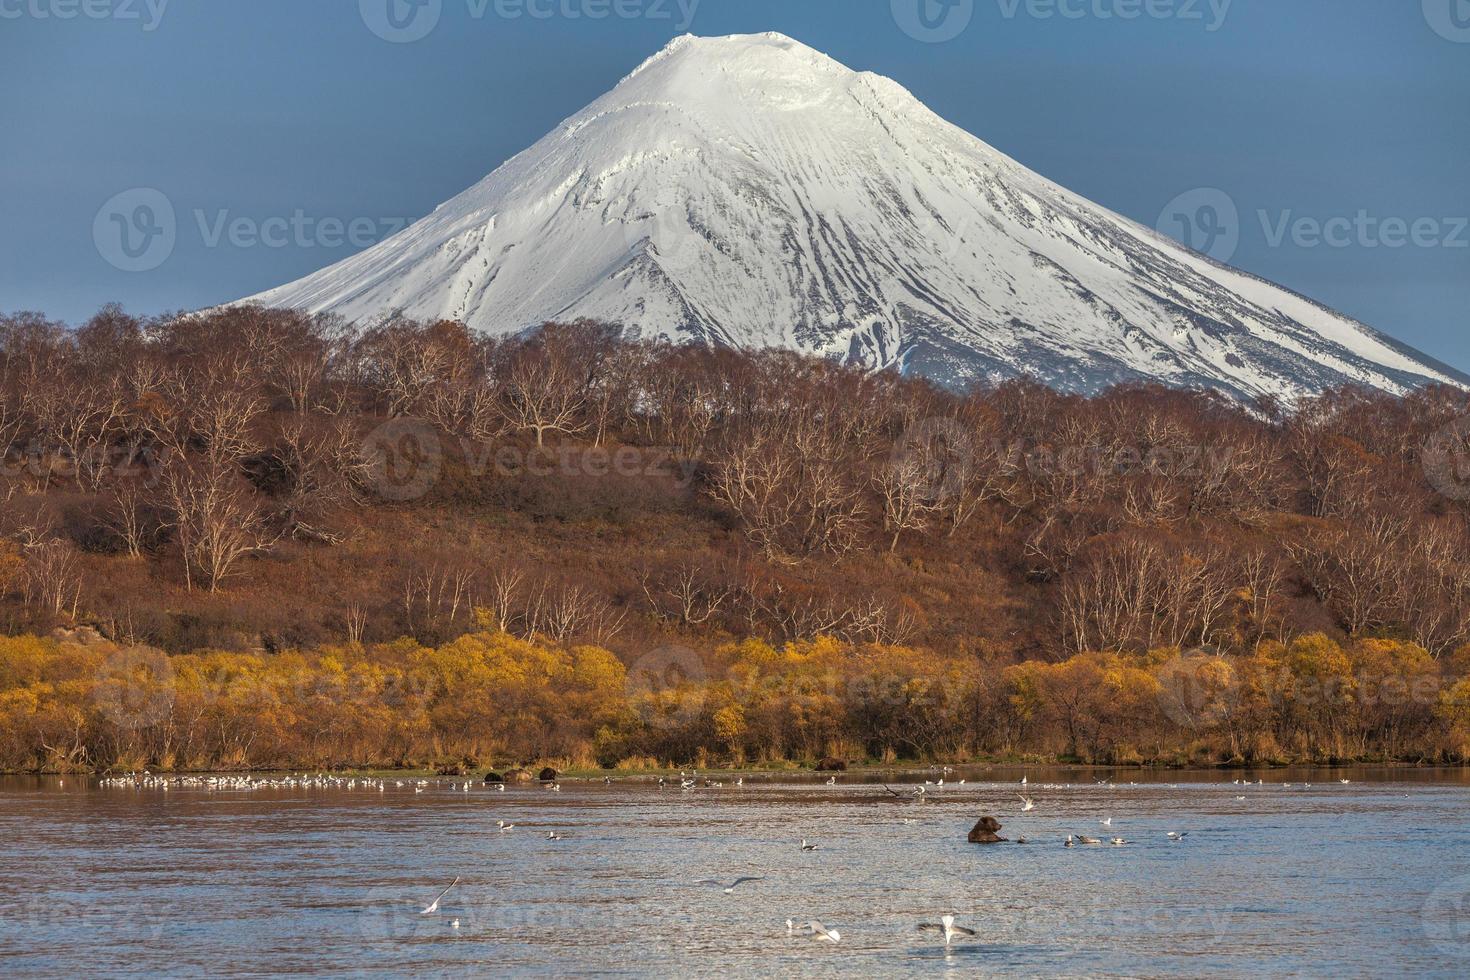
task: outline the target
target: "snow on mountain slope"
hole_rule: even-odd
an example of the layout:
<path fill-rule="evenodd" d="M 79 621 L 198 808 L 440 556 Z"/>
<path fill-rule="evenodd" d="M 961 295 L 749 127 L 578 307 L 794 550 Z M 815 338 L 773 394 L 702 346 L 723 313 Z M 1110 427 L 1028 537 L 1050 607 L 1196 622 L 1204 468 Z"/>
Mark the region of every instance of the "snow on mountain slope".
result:
<path fill-rule="evenodd" d="M 362 253 L 249 301 L 373 320 L 394 310 L 418 318 L 454 318 L 488 333 L 513 333 L 548 320 L 587 317 L 622 323 L 631 335 L 749 347 L 781 346 L 878 367 L 896 364 L 953 385 L 1026 373 L 1065 389 L 1088 391 L 1133 378 L 1291 398 L 1350 380 L 1397 391 L 1431 380 L 1465 383 L 1457 372 L 1303 297 L 1214 262 L 1042 178 L 939 117 L 891 79 L 852 70 L 780 34 L 675 39 L 582 112 L 421 221 Z"/>

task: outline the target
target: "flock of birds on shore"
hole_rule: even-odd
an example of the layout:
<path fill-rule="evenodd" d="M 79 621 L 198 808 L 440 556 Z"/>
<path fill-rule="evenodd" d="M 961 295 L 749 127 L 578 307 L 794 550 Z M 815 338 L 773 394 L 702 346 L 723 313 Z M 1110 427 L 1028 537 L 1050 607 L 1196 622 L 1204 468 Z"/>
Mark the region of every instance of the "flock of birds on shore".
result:
<path fill-rule="evenodd" d="M 431 788 L 469 794 L 476 786 L 477 780 L 406 778 L 299 773 L 282 776 L 233 775 L 162 775 L 144 771 L 101 777 L 100 787 L 166 791 L 177 789 L 244 792 L 270 790 L 329 790 L 385 793 L 390 790 L 422 793 Z M 937 778 L 899 790 L 880 783 L 887 795 L 921 804 L 943 791 L 950 768 L 942 767 Z M 787 935 L 833 944 L 841 942 L 841 933 L 812 918 L 804 921 L 786 919 Z M 958 925 L 956 915 L 945 914 L 936 922 L 918 923 L 917 930 L 942 936 L 946 948 L 958 939 L 976 936 L 975 930 Z M 1109 845 L 1119 847 L 1137 843 L 1122 836 L 1100 837 L 1068 832 L 1061 844 L 1066 848 Z M 679 774 L 677 786 L 682 793 L 721 788 L 725 783 L 695 772 Z M 714 888 L 731 895 L 743 885 L 763 881 L 765 877 L 745 875 L 728 882 L 706 878 L 693 883 Z M 458 876 L 418 913 L 422 916 L 437 914 L 445 897 L 462 882 Z M 1024 775 L 1019 781 L 1020 812 L 1031 812 L 1038 806 Z M 1189 831 L 1169 831 L 1164 838 L 1170 844 L 1182 843 L 1189 835 Z M 496 833 L 505 834 L 515 830 L 516 825 L 503 819 L 496 822 Z M 540 781 L 545 792 L 561 792 L 560 783 L 554 779 Z M 1072 783 L 1048 783 L 1038 788 L 1051 791 L 1073 789 Z M 505 793 L 506 783 L 488 781 L 482 784 L 488 791 Z M 798 846 L 802 852 L 817 851 L 819 844 L 802 838 Z M 1264 786 L 1263 780 L 1234 779 L 1234 786 Z M 566 836 L 555 830 L 546 830 L 544 841 L 562 841 Z M 657 788 L 662 791 L 674 785 L 668 778 L 657 777 Z M 1112 780 L 1093 780 L 1096 787 L 1116 787 Z M 1101 827 L 1112 828 L 1112 816 L 1098 819 Z M 461 928 L 461 919 L 453 918 L 446 923 L 454 930 Z M 744 776 L 735 778 L 734 786 L 744 786 Z M 902 817 L 904 825 L 917 822 L 913 817 Z M 1015 844 L 1029 844 L 1027 837 L 1018 837 Z M 827 778 L 826 785 L 837 785 L 836 776 Z M 1293 789 L 1292 783 L 1281 783 L 1280 788 Z M 966 785 L 962 778 L 950 786 Z M 1344 777 L 1337 782 L 1347 784 L 1352 781 Z M 1303 789 L 1311 788 L 1312 783 L 1301 783 Z M 612 784 L 612 778 L 605 777 L 603 783 Z"/>

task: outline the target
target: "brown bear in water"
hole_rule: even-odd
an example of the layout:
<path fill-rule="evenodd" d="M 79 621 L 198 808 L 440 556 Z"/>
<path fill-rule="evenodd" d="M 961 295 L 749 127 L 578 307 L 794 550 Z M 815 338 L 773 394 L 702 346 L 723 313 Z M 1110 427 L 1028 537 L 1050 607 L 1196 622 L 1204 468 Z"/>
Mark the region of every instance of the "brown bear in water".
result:
<path fill-rule="evenodd" d="M 820 760 L 815 767 L 815 771 L 822 772 L 845 772 L 847 769 L 846 761 L 832 757 L 827 757 Z"/>
<path fill-rule="evenodd" d="M 1006 841 L 1006 839 L 998 836 L 996 832 L 1000 830 L 1002 826 L 998 820 L 991 816 L 985 816 L 978 821 L 968 834 L 968 841 L 972 843 L 993 843 Z"/>
<path fill-rule="evenodd" d="M 543 782 L 551 782 L 557 779 L 558 773 L 556 769 L 548 766 L 543 768 L 538 775 L 538 779 Z"/>

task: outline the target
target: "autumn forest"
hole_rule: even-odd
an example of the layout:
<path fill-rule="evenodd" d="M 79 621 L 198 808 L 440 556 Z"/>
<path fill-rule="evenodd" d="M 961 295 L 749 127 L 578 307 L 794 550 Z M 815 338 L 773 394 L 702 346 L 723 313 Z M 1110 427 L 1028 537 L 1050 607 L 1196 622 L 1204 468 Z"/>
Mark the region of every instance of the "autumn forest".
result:
<path fill-rule="evenodd" d="M 1470 483 L 1466 392 L 1431 387 L 1401 397 L 1349 388 L 1286 404 L 1134 385 L 1084 398 L 1015 378 L 960 394 L 894 372 L 870 373 L 803 356 L 645 342 L 598 323 L 551 324 L 514 338 L 479 338 L 457 323 L 388 319 L 372 328 L 258 307 L 141 319 L 110 306 L 76 329 L 26 312 L 0 318 L 0 770 L 469 767 L 544 762 L 607 768 L 1003 759 L 1172 764 L 1369 760 L 1464 762 L 1470 750 Z"/>

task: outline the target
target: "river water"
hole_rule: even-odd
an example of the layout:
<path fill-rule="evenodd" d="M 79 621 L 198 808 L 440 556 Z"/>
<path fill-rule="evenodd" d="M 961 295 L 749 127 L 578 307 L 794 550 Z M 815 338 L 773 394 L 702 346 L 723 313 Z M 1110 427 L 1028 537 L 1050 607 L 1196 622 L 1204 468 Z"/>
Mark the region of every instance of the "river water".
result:
<path fill-rule="evenodd" d="M 755 779 L 687 790 L 641 780 L 462 790 L 463 780 L 388 779 L 386 786 L 251 788 L 107 786 L 90 777 L 0 778 L 0 974 L 37 976 L 318 974 L 353 975 L 1006 976 L 1470 975 L 1470 783 L 1463 772 L 1288 771 L 1243 774 L 1031 771 L 988 769 L 930 775 L 923 797 L 896 797 L 869 776 L 843 776 L 834 784 Z M 1028 844 L 971 845 L 966 832 L 985 813 L 1003 821 L 1002 835 Z M 915 928 L 947 912 L 979 934 L 953 942 Z M 817 919 L 842 935 L 836 944 L 788 934 L 785 919 Z M 698 880 L 759 876 L 728 894 Z M 1064 848 L 1067 833 L 1101 837 L 1103 845 Z M 889 784 L 908 795 L 927 777 L 911 774 Z M 458 876 L 436 913 L 419 911 Z M 1022 790 L 1036 805 L 1022 813 Z"/>

